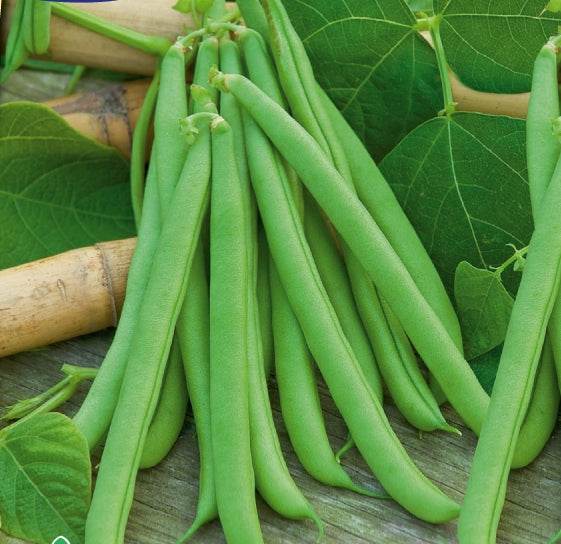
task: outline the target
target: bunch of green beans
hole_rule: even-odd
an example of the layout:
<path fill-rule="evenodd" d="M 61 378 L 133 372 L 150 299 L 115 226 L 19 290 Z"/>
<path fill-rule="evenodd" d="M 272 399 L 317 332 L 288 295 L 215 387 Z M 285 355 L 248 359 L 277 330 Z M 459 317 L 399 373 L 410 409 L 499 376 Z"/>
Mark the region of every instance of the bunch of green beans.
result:
<path fill-rule="evenodd" d="M 282 517 L 316 524 L 321 539 L 324 529 L 321 517 L 294 481 L 282 450 L 269 397 L 267 377 L 275 373 L 282 415 L 292 447 L 305 470 L 319 482 L 380 499 L 392 498 L 420 520 L 442 524 L 460 515 L 460 539 L 467 544 L 493 542 L 509 469 L 525 466 L 540 453 L 555 424 L 560 400 L 554 365 L 561 369 L 557 297 L 561 256 L 561 218 L 554 215 L 561 202 L 560 146 L 547 123 L 560 115 L 556 87 L 556 42 L 549 43 L 538 57 L 528 123 L 528 164 L 536 227 L 491 401 L 464 358 L 459 323 L 438 273 L 392 191 L 358 137 L 315 80 L 311 64 L 280 0 L 239 0 L 244 27 L 225 11 L 225 2 L 199 0 L 192 5 L 201 27 L 171 45 L 162 39 L 149 39 L 55 3 L 53 10 L 62 16 L 161 57 L 134 133 L 131 164 L 131 196 L 138 234 L 122 315 L 112 344 L 75 421 L 92 448 L 106 438 L 86 527 L 86 544 L 123 543 L 138 470 L 158 464 L 170 451 L 182 430 L 189 398 L 200 456 L 199 496 L 196 512 L 179 542 L 187 541 L 205 524 L 219 517 L 229 544 L 263 543 L 256 493 Z M 469 428 L 481 436 L 463 510 L 419 470 L 395 434 L 383 409 L 384 387 L 409 424 L 422 431 L 460 433 L 445 420 L 435 392 L 441 390 Z M 350 432 L 346 450 L 354 444 L 383 489 L 368 488 L 355 483 L 341 465 L 329 441 L 316 382 L 318 370 Z M 26 39 L 37 49 L 45 36 L 33 31 Z M 154 141 L 148 162 L 146 139 L 153 121 Z M 193 83 L 188 89 L 186 67 L 194 62 Z"/>

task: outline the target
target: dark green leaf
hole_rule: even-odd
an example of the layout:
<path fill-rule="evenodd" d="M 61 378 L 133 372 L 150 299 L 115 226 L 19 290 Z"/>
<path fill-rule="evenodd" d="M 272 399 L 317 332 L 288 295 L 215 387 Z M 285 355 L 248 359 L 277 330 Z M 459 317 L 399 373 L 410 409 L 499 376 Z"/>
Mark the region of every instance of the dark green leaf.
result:
<path fill-rule="evenodd" d="M 449 118 L 441 117 L 430 120 L 411 132 L 382 162 L 381 168 L 421 238 L 438 269 L 448 290 L 452 295 L 455 270 L 459 262 L 464 260 L 480 268 L 498 266 L 510 256 L 513 251 L 506 245 L 511 243 L 518 247 L 527 245 L 533 229 L 526 172 L 525 149 L 525 121 L 510 118 L 470 113 L 458 113 Z M 519 274 L 510 272 L 502 275 L 505 286 L 512 294 L 516 291 Z"/>
<path fill-rule="evenodd" d="M 75 131 L 59 116 L 47 107 L 35 103 L 20 102 L 0 105 L 0 224 L 0 269 L 96 242 L 127 237 L 134 233 L 128 181 L 128 163 L 117 151 L 98 144 Z"/>
<path fill-rule="evenodd" d="M 375 158 L 379 159 L 413 128 L 434 115 L 442 108 L 442 95 L 434 52 L 413 28 L 415 18 L 404 0 L 386 0 L 382 3 L 359 0 L 336 2 L 329 0 L 310 0 L 305 3 L 295 0 L 284 0 L 292 21 L 305 44 L 319 82 L 339 107 Z"/>
<path fill-rule="evenodd" d="M 91 495 L 91 470 L 88 446 L 85 439 L 70 419 L 59 413 L 49 413 L 36 416 L 0 434 L 0 514 L 3 532 L 38 544 L 49 544 L 58 536 L 64 536 L 73 544 L 80 544 L 84 539 L 84 528 Z"/>
<path fill-rule="evenodd" d="M 544 12 L 547 0 L 435 0 L 435 10 L 443 15 L 441 26 L 442 37 L 447 59 L 451 67 L 465 84 L 481 91 L 512 93 L 530 91 L 532 67 L 537 53 L 549 37 L 557 33 L 561 18 L 549 12 Z"/>
<path fill-rule="evenodd" d="M 512 309 L 513 299 L 504 287 L 499 276 L 489 270 L 474 267 L 465 260 L 458 264 L 455 275 L 454 290 L 456 305 L 463 335 L 465 353 L 466 359 L 472 359 L 485 353 L 503 343 Z"/>
<path fill-rule="evenodd" d="M 492 391 L 498 368 L 503 347 L 502 344 L 490 351 L 468 362 L 485 391 L 490 395 Z"/>

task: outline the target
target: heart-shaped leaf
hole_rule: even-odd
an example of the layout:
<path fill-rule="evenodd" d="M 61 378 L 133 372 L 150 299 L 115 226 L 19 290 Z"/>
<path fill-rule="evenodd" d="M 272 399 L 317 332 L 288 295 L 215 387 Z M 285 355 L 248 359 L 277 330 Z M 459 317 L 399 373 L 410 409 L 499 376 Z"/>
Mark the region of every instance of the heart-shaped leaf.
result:
<path fill-rule="evenodd" d="M 523 247 L 528 244 L 533 228 L 525 161 L 525 121 L 517 119 L 473 113 L 458 113 L 451 116 L 432 119 L 411 132 L 381 163 L 381 168 L 435 263 L 450 294 L 452 294 L 455 270 L 459 262 L 464 260 L 480 268 L 498 266 L 510 256 L 512 251 L 507 244 Z M 516 291 L 519 274 L 507 270 L 503 275 L 504 284 L 512 294 Z"/>
<path fill-rule="evenodd" d="M 128 163 L 118 152 L 84 137 L 69 126 L 62 118 L 47 107 L 29 102 L 18 102 L 0 105 L 0 269 L 97 242 L 131 236 L 134 232 L 128 182 Z"/>
<path fill-rule="evenodd" d="M 558 27 L 561 22 L 559 15 L 545 10 L 547 5 L 547 0 L 434 0 L 435 12 L 442 14 L 441 33 L 447 59 L 451 67 L 465 84 L 481 91 L 511 93 L 530 91 L 532 67 L 537 53 L 549 37 L 558 33 Z"/>
<path fill-rule="evenodd" d="M 461 261 L 455 272 L 454 290 L 456 305 L 462 331 L 465 355 L 468 360 L 475 358 L 489 351 L 503 343 L 511 313 L 513 304 L 513 299 L 503 286 L 500 276 L 489 270 L 477 268 L 465 261 Z"/>
<path fill-rule="evenodd" d="M 0 433 L 0 516 L 3 532 L 39 544 L 49 544 L 61 535 L 74 544 L 83 543 L 85 522 L 91 496 L 91 467 L 87 442 L 70 419 L 59 413 L 48 413 L 35 416 Z"/>
<path fill-rule="evenodd" d="M 335 102 L 376 159 L 380 159 L 403 137 L 414 127 L 436 114 L 442 107 L 442 95 L 434 52 L 413 28 L 416 22 L 414 15 L 403 0 L 387 0 L 383 2 L 312 0 L 303 3 L 298 0 L 285 0 L 284 3 L 296 29 L 303 40 L 311 59 L 317 79 Z"/>

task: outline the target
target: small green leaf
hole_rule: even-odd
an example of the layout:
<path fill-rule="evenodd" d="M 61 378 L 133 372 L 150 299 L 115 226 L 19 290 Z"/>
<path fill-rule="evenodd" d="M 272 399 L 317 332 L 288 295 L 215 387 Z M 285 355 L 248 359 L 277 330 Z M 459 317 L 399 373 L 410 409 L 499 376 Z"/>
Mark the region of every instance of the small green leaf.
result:
<path fill-rule="evenodd" d="M 461 261 L 456 269 L 454 287 L 455 298 L 464 341 L 465 355 L 467 359 L 473 359 L 493 349 L 504 341 L 513 303 L 513 299 L 505 289 L 498 275 L 486 269 L 477 268 L 465 261 Z"/>
<path fill-rule="evenodd" d="M 436 114 L 442 107 L 442 94 L 436 58 L 431 47 L 415 30 L 416 20 L 405 0 L 335 2 L 328 0 L 284 0 L 284 4 L 309 54 L 317 80 L 330 96 L 365 143 L 375 159 L 380 160 L 413 128 Z"/>
<path fill-rule="evenodd" d="M 0 517 L 3 531 L 13 536 L 39 544 L 51 544 L 56 537 L 64 536 L 73 544 L 83 543 L 85 522 L 91 496 L 91 467 L 88 447 L 85 439 L 70 419 L 59 413 L 40 414 L 0 433 Z"/>
<path fill-rule="evenodd" d="M 500 344 L 490 351 L 468 362 L 469 363 L 476 376 L 484 389 L 489 395 L 491 394 L 498 369 L 503 346 L 503 344 Z"/>
<path fill-rule="evenodd" d="M 550 0 L 546 7 L 546 10 L 552 12 L 552 13 L 556 13 L 561 11 L 561 0 Z"/>
<path fill-rule="evenodd" d="M 533 229 L 525 160 L 525 121 L 517 119 L 473 113 L 457 113 L 447 117 L 435 118 L 421 125 L 400 142 L 382 162 L 380 166 L 387 179 L 437 267 L 449 293 L 453 293 L 454 276 L 457 265 L 464 260 L 482 269 L 500 266 L 513 253 L 508 243 L 523 248 L 529 242 Z M 511 294 L 515 294 L 520 277 L 519 273 L 507 269 L 502 276 L 505 287 Z"/>
<path fill-rule="evenodd" d="M 0 269 L 102 241 L 128 237 L 135 233 L 130 200 L 128 177 L 128 162 L 114 149 L 98 144 L 75 131 L 61 117 L 46 106 L 29 102 L 15 102 L 0 106 L 0 228 Z"/>

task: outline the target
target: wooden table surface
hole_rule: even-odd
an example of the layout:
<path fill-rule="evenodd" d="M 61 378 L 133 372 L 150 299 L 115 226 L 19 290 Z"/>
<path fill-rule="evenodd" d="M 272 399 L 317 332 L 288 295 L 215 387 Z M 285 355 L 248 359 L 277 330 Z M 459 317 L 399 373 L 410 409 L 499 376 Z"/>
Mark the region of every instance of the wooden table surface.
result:
<path fill-rule="evenodd" d="M 291 449 L 281 420 L 275 382 L 271 380 L 271 399 L 278 430 L 291 473 L 324 522 L 326 529 L 325 544 L 390 544 L 421 543 L 434 544 L 455 542 L 456 522 L 436 527 L 416 520 L 393 501 L 371 499 L 346 491 L 329 488 L 314 481 L 304 472 Z M 166 460 L 156 468 L 140 472 L 126 539 L 127 544 L 172 544 L 194 517 L 197 495 L 198 463 L 195 429 L 189 418 L 178 442 Z M 498 542 L 506 544 L 543 544 L 561 525 L 561 436 L 557 427 L 551 440 L 538 460 L 527 468 L 512 473 L 505 507 L 499 530 Z M 20 399 L 40 392 L 60 379 L 59 368 L 64 362 L 94 367 L 101 362 L 112 337 L 112 331 L 105 331 L 31 352 L 23 353 L 3 359 L 0 364 L 0 409 Z M 439 432 L 421 435 L 406 423 L 392 404 L 386 404 L 387 412 L 394 428 L 413 459 L 425 473 L 455 500 L 461 502 L 475 445 L 475 436 L 461 424 L 453 411 L 445 408 L 445 416 L 464 433 L 462 437 Z M 0 102 L 19 98 L 43 100 L 60 94 L 66 77 L 34 72 L 22 71 L 12 77 L 0 92 Z M 277 544 L 314 543 L 317 535 L 312 522 L 294 522 L 283 520 L 259 499 L 259 509 L 266 541 Z M 337 448 L 345 441 L 346 429 L 322 383 L 320 392 L 332 445 Z M 377 482 L 354 449 L 343 460 L 344 465 L 356 482 L 377 489 Z M 225 542 L 219 524 L 214 522 L 200 531 L 191 542 L 210 544 Z M 88 388 L 83 386 L 79 394 L 66 405 L 64 411 L 73 414 Z M 15 544 L 21 541 L 0 535 L 0 544 Z M 95 88 L 100 82 L 84 81 L 82 88 Z"/>

